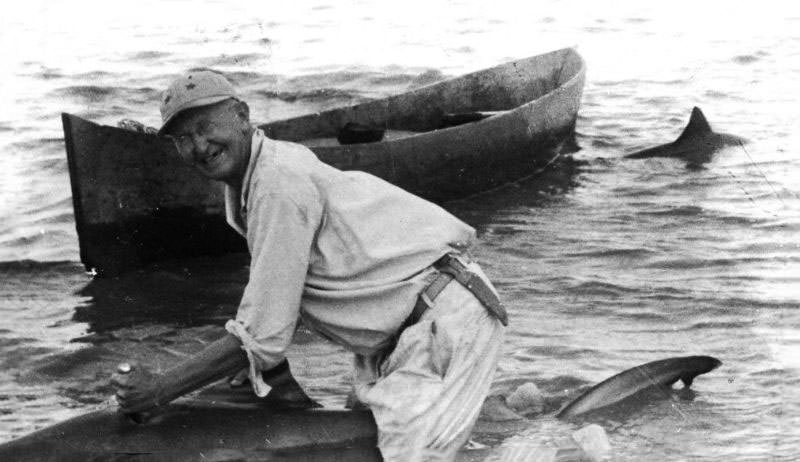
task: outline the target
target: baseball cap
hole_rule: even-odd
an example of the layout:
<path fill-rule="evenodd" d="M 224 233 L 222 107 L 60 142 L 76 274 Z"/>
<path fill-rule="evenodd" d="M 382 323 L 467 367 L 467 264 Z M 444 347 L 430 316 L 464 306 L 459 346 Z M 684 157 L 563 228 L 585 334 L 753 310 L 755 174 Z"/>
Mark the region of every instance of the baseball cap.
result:
<path fill-rule="evenodd" d="M 159 130 L 159 135 L 163 135 L 168 127 L 169 123 L 181 112 L 187 109 L 214 104 L 230 98 L 239 99 L 233 85 L 222 75 L 216 72 L 208 70 L 191 72 L 174 80 L 163 93 L 160 108 L 162 119 L 162 126 Z"/>

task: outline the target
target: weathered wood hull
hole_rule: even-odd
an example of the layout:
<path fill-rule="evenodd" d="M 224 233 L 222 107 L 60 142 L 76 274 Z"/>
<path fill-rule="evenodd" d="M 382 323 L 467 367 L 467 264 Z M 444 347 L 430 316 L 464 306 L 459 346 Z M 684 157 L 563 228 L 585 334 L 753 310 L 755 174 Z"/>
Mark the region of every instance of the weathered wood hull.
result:
<path fill-rule="evenodd" d="M 392 97 L 259 126 L 272 138 L 293 141 L 333 137 L 349 121 L 407 133 L 404 137 L 380 142 L 335 146 L 310 146 L 321 160 L 343 170 L 365 170 L 424 198 L 438 202 L 464 197 L 529 175 L 574 144 L 574 129 L 585 77 L 584 61 L 574 50 L 564 49 L 451 79 Z M 168 139 L 95 124 L 70 114 L 62 114 L 82 263 L 100 274 L 114 274 L 162 259 L 246 251 L 243 240 L 225 225 L 221 184 L 209 181 L 181 162 Z M 439 129 L 446 114 L 498 110 L 497 115 L 472 123 Z"/>

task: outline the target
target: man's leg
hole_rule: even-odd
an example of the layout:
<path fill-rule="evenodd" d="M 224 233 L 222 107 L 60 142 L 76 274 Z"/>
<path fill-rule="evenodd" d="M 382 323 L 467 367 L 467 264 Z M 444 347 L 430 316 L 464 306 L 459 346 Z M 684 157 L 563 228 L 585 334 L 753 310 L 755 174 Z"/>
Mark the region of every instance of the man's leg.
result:
<path fill-rule="evenodd" d="M 395 349 L 382 365 L 380 378 L 374 385 L 358 385 L 358 398 L 372 409 L 378 428 L 378 444 L 385 461 L 404 461 L 452 460 L 458 450 L 468 438 L 490 386 L 502 345 L 503 328 L 498 320 L 490 316 L 473 295 L 458 283 L 454 282 L 447 286 L 437 298 L 434 307 L 426 312 L 420 321 L 404 331 Z"/>

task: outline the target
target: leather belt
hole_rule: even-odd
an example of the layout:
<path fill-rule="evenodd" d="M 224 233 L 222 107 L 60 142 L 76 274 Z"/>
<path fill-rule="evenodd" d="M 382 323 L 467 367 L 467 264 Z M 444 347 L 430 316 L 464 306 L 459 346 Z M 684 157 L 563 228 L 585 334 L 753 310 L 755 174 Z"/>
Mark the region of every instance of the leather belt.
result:
<path fill-rule="evenodd" d="M 481 277 L 468 269 L 466 264 L 459 256 L 452 254 L 446 254 L 431 265 L 439 271 L 435 278 L 421 293 L 411 313 L 400 328 L 397 336 L 408 327 L 416 323 L 431 306 L 434 300 L 451 281 L 455 280 L 468 290 L 477 298 L 490 314 L 499 320 L 505 327 L 509 324 L 506 310 L 493 290 Z"/>

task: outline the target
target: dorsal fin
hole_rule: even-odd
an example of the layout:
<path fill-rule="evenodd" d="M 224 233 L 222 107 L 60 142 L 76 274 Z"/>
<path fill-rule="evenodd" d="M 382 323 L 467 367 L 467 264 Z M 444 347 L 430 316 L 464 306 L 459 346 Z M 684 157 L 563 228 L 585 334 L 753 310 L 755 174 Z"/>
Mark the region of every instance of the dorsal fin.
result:
<path fill-rule="evenodd" d="M 692 138 L 712 132 L 710 125 L 701 110 L 696 105 L 693 109 L 688 123 L 684 130 L 676 141 L 688 138 Z"/>

